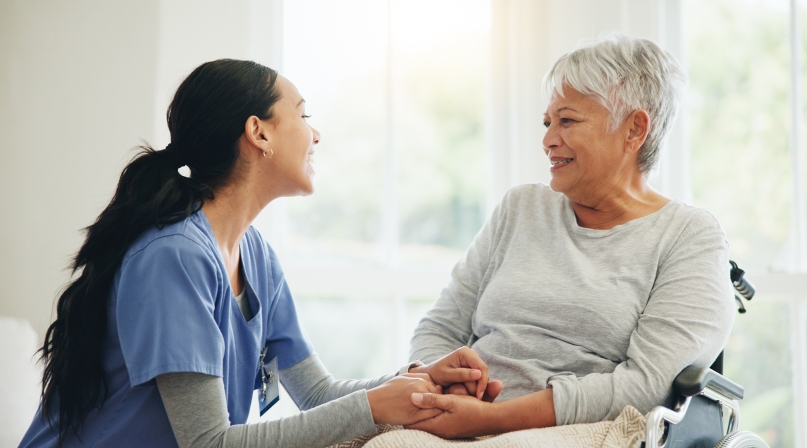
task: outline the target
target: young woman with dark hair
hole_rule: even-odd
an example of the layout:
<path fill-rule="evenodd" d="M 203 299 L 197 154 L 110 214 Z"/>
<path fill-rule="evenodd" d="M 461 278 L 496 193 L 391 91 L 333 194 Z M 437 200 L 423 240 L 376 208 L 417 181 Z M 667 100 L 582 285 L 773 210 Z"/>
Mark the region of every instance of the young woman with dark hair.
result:
<path fill-rule="evenodd" d="M 305 102 L 293 84 L 270 69 L 252 61 L 218 60 L 198 66 L 180 85 L 166 114 L 172 142 L 161 152 L 146 146 L 123 171 L 113 199 L 91 227 L 71 266 L 76 277 L 58 298 L 56 321 L 49 327 L 41 352 L 44 365 L 42 404 L 20 446 L 324 446 L 376 431 L 374 423 L 409 424 L 440 414 L 440 410 L 421 410 L 410 403 L 412 393 L 439 392 L 442 385 L 472 381 L 481 399 L 488 380 L 486 366 L 473 351 L 465 347 L 429 365 L 408 364 L 398 373 L 367 380 L 334 380 L 321 363 L 299 325 L 292 297 L 274 252 L 250 223 L 272 199 L 313 193 L 313 153 L 321 135 L 306 122 Z M 304 412 L 292 418 L 245 425 L 255 388 L 265 409 L 276 399 L 278 378 Z M 191 177 L 180 176 L 178 168 L 187 165 Z"/>

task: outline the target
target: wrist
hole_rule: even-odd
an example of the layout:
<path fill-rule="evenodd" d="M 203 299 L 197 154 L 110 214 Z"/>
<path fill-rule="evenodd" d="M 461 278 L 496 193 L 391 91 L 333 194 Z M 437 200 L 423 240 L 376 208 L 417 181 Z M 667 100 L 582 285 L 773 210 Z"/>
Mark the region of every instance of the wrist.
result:
<path fill-rule="evenodd" d="M 418 360 L 416 360 L 411 362 L 402 368 L 399 372 L 399 374 L 408 373 L 428 373 L 427 365 Z"/>
<path fill-rule="evenodd" d="M 374 389 L 370 389 L 366 391 L 366 394 L 369 405 L 374 423 L 379 424 L 380 422 L 380 416 L 377 410 L 378 406 L 377 405 L 377 394 L 378 392 L 375 387 Z"/>
<path fill-rule="evenodd" d="M 484 415 L 488 434 L 502 434 L 513 430 L 508 428 L 512 426 L 512 422 L 508 422 L 509 418 L 506 418 L 508 410 L 507 402 L 493 402 L 485 406 L 485 411 Z"/>

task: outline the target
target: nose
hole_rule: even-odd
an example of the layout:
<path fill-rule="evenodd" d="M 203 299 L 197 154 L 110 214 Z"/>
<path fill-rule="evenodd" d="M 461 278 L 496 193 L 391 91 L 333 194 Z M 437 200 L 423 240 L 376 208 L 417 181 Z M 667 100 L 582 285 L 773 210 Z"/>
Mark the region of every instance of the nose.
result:
<path fill-rule="evenodd" d="M 561 145 L 561 139 L 557 130 L 557 126 L 551 124 L 546 130 L 546 132 L 542 140 L 543 150 L 548 154 L 550 150 L 556 148 Z"/>
<path fill-rule="evenodd" d="M 314 144 L 318 144 L 320 141 L 321 137 L 320 132 L 316 129 L 312 127 L 311 128 L 313 132 L 313 140 Z"/>

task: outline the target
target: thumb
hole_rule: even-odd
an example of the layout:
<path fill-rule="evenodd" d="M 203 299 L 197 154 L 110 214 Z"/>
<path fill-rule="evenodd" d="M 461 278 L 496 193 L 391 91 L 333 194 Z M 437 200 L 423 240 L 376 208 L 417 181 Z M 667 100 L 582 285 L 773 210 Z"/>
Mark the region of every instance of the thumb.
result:
<path fill-rule="evenodd" d="M 453 395 L 448 395 L 425 393 L 411 393 L 411 400 L 415 406 L 425 409 L 431 408 L 435 408 L 443 410 L 451 409 L 454 399 Z"/>

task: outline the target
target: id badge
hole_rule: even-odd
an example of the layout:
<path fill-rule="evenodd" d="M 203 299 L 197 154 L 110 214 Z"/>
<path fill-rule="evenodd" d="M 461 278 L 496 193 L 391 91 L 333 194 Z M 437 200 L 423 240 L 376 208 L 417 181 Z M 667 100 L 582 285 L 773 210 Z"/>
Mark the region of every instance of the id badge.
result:
<path fill-rule="evenodd" d="M 260 365 L 261 385 L 258 396 L 261 416 L 279 401 L 279 392 L 278 381 L 279 381 L 277 364 L 278 362 L 276 355 L 270 362 L 265 362 L 266 349 L 265 348 L 260 357 Z"/>

